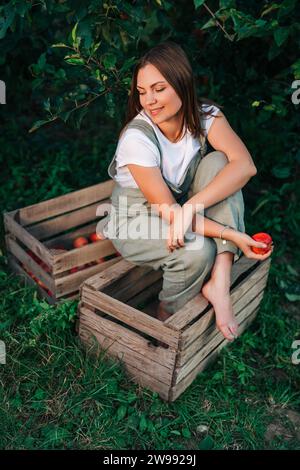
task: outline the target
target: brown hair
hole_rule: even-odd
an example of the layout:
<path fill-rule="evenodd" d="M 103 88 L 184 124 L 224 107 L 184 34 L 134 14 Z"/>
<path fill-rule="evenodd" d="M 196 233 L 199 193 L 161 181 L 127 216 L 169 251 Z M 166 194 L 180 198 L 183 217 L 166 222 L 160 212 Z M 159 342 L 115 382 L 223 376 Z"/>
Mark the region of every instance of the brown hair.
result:
<path fill-rule="evenodd" d="M 197 98 L 195 80 L 193 73 L 192 68 L 187 56 L 181 47 L 172 41 L 167 41 L 157 45 L 149 50 L 137 63 L 133 72 L 130 92 L 127 105 L 127 110 L 124 124 L 119 136 L 120 137 L 126 126 L 142 109 L 137 88 L 137 76 L 139 70 L 148 64 L 154 65 L 171 85 L 182 101 L 183 115 L 183 121 L 179 136 L 181 136 L 185 126 L 195 138 L 200 138 L 200 135 L 205 136 L 204 131 L 201 125 L 202 116 L 213 115 L 211 110 L 206 112 L 202 110 L 202 104 L 214 105 L 222 109 L 222 107 L 213 101 L 205 98 Z"/>

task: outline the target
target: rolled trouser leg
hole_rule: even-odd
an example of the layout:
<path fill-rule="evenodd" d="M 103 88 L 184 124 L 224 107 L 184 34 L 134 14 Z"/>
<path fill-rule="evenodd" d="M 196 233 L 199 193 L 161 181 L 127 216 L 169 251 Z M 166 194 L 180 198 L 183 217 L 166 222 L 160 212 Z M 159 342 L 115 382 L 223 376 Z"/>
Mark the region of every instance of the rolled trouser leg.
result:
<path fill-rule="evenodd" d="M 244 215 L 244 203 L 242 190 L 238 190 L 230 196 L 210 207 L 204 210 L 204 214 L 206 217 L 223 225 L 227 225 L 236 230 L 241 232 L 245 232 Z M 215 151 L 206 155 L 201 161 L 197 169 L 189 194 L 189 198 L 204 189 L 214 178 L 219 172 L 228 162 L 227 156 L 223 152 Z M 233 242 L 227 241 L 223 242 L 221 239 L 216 237 L 215 240 L 217 247 L 217 254 L 227 251 L 234 253 L 234 261 L 236 261 L 240 256 L 242 252 Z"/>
<path fill-rule="evenodd" d="M 174 313 L 183 306 L 190 300 L 200 293 L 203 284 L 209 277 L 215 260 L 216 252 L 216 245 L 213 239 L 196 234 L 194 242 L 186 242 L 184 246 L 174 251 L 171 256 L 167 257 L 162 264 L 162 268 L 164 273 L 162 290 L 159 294 L 159 299 L 162 303 L 164 310 L 169 313 Z"/>

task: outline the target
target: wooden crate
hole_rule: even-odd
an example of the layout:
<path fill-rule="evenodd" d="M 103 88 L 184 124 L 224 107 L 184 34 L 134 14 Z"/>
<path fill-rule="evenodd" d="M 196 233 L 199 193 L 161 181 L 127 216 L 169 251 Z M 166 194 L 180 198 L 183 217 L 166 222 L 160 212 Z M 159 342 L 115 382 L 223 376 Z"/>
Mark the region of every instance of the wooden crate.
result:
<path fill-rule="evenodd" d="M 199 373 L 206 368 L 228 342 L 215 327 L 213 307 L 199 294 L 164 322 L 155 318 L 155 311 L 158 304 L 158 294 L 162 286 L 162 270 L 155 271 L 147 267 L 136 266 L 124 259 L 120 259 L 116 264 L 85 281 L 81 287 L 81 300 L 78 307 L 78 315 L 77 330 L 81 339 L 88 347 L 96 346 L 96 351 L 105 350 L 105 354 L 111 355 L 123 362 L 127 371 L 134 381 L 156 392 L 166 401 L 174 401 L 192 382 Z M 270 263 L 270 258 L 262 262 L 241 257 L 233 266 L 231 284 L 231 295 L 235 314 L 238 320 L 240 333 L 253 321 L 259 308 L 267 281 Z M 167 344 L 167 349 L 158 344 L 157 340 Z"/>
<path fill-rule="evenodd" d="M 110 208 L 110 197 L 115 183 L 111 180 L 36 204 L 9 212 L 4 213 L 4 220 L 7 254 L 10 267 L 27 282 L 36 286 L 41 296 L 46 298 L 51 304 L 79 297 L 79 287 L 84 280 L 117 262 L 116 251 L 111 241 L 107 239 L 86 245 L 80 248 L 74 249 L 72 243 L 75 238 L 81 236 L 87 236 L 96 230 L 96 226 L 101 220 L 104 224 L 105 217 L 96 216 L 96 210 Z M 69 251 L 61 253 L 53 248 L 62 245 Z M 95 263 L 101 258 L 106 258 L 105 263 Z M 38 285 L 32 276 L 40 280 Z M 76 267 L 85 268 L 74 272 Z"/>

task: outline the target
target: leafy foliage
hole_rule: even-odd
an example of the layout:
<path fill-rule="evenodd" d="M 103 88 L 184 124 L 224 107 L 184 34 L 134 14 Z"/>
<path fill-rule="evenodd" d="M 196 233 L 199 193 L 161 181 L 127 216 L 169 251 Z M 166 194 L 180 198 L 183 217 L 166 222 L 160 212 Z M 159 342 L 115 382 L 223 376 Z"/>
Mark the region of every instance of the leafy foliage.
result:
<path fill-rule="evenodd" d="M 137 58 L 149 48 L 169 38 L 181 45 L 187 53 L 195 74 L 198 94 L 213 99 L 223 105 L 226 117 L 248 147 L 259 172 L 244 189 L 247 234 L 264 231 L 271 233 L 275 246 L 268 286 L 257 321 L 236 343 L 225 350 L 216 364 L 202 373 L 188 390 L 172 405 L 165 404 L 157 396 L 128 382 L 118 365 L 86 355 L 74 334 L 76 301 L 60 307 L 52 307 L 37 299 L 33 291 L 21 287 L 8 271 L 5 255 L 0 257 L 0 337 L 7 343 L 8 363 L 0 377 L 0 418 L 4 432 L 0 440 L 1 448 L 102 448 L 217 449 L 298 448 L 299 440 L 281 437 L 268 441 L 264 432 L 275 416 L 286 426 L 282 416 L 288 408 L 299 409 L 299 370 L 291 362 L 291 344 L 299 335 L 299 312 L 295 304 L 299 299 L 299 252 L 298 248 L 299 212 L 297 201 L 299 152 L 299 100 L 300 74 L 299 41 L 299 11 L 296 0 L 242 2 L 237 0 L 197 0 L 193 2 L 164 0 L 114 0 L 82 2 L 78 0 L 42 0 L 38 2 L 9 0 L 0 6 L 0 79 L 6 82 L 7 104 L 0 107 L 3 118 L 0 139 L 0 194 L 2 210 L 12 210 L 106 180 L 108 164 L 113 154 L 124 118 L 132 71 Z M 200 437 L 196 432 L 199 423 L 208 427 L 208 435 Z M 1 225 L 1 246 L 4 254 L 4 229 Z"/>

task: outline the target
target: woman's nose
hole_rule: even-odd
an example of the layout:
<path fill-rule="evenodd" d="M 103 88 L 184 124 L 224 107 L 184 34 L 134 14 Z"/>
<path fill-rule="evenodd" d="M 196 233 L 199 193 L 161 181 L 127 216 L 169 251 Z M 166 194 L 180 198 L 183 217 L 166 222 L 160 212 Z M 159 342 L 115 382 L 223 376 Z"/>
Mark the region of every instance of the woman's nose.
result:
<path fill-rule="evenodd" d="M 156 100 L 153 94 L 151 92 L 150 94 L 146 96 L 146 104 L 148 105 L 152 103 L 155 103 L 156 101 Z"/>

